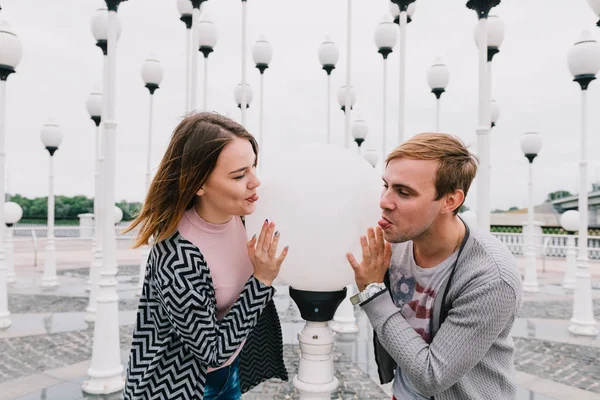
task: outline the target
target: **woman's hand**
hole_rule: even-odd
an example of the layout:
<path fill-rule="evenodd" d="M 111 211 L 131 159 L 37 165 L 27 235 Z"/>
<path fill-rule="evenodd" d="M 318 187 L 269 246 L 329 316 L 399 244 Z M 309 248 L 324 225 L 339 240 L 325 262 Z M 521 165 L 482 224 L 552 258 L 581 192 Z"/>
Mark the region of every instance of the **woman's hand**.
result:
<path fill-rule="evenodd" d="M 369 283 L 383 283 L 385 274 L 390 265 L 392 250 L 390 243 L 385 242 L 382 229 L 377 225 L 376 232 L 371 228 L 367 229 L 368 241 L 366 236 L 361 236 L 360 240 L 362 251 L 362 262 L 359 264 L 352 253 L 347 253 L 346 256 L 355 273 L 355 280 L 359 290 L 360 291 L 364 290 Z"/>
<path fill-rule="evenodd" d="M 247 244 L 248 250 L 248 254 L 254 268 L 254 274 L 255 278 L 264 284 L 270 286 L 279 273 L 282 264 L 288 252 L 288 246 L 286 246 L 278 257 L 276 257 L 277 248 L 280 236 L 277 230 L 274 234 L 275 223 L 265 220 L 258 239 L 255 234 Z"/>

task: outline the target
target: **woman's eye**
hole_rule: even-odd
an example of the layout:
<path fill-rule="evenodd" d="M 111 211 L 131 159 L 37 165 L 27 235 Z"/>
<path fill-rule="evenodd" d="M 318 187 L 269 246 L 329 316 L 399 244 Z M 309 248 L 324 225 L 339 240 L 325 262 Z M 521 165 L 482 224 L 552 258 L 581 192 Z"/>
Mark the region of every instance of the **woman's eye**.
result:
<path fill-rule="evenodd" d="M 240 180 L 244 178 L 245 176 L 245 174 L 241 175 L 233 178 L 236 180 Z"/>

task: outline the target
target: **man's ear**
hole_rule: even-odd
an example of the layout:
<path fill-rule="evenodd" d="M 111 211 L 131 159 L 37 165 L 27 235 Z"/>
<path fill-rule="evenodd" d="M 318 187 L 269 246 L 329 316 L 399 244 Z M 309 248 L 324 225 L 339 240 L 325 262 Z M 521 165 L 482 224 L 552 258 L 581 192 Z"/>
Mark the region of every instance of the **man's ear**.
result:
<path fill-rule="evenodd" d="M 462 189 L 458 189 L 453 192 L 446 195 L 446 200 L 445 205 L 442 211 L 443 213 L 447 212 L 448 213 L 452 213 L 464 203 L 465 197 L 464 193 Z"/>

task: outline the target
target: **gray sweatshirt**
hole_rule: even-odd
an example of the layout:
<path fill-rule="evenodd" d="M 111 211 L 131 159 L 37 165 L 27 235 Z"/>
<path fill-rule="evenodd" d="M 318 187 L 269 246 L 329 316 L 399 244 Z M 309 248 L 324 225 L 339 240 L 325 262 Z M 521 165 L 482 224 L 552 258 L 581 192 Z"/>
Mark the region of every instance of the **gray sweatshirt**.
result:
<path fill-rule="evenodd" d="M 503 400 L 516 398 L 516 386 L 513 360 L 514 344 L 510 334 L 522 297 L 521 278 L 514 258 L 505 245 L 488 233 L 472 230 L 457 265 L 455 274 L 450 283 L 446 300 L 451 306 L 450 312 L 429 345 L 408 323 L 389 295 L 381 294 L 367 301 L 363 307 L 382 345 L 410 380 L 418 392 L 427 397 L 434 396 L 436 400 L 455 399 L 488 399 Z M 403 250 L 406 246 L 396 246 Z"/>

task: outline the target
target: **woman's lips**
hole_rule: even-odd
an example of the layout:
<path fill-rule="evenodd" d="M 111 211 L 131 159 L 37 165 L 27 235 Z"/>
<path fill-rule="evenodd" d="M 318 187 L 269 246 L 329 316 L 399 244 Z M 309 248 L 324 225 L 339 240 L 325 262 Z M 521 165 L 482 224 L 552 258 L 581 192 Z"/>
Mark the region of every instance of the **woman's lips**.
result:
<path fill-rule="evenodd" d="M 246 199 L 248 201 L 252 203 L 257 201 L 259 198 L 257 194 L 254 194 L 254 195 Z"/>
<path fill-rule="evenodd" d="M 386 219 L 382 217 L 378 222 L 378 225 L 384 230 L 385 230 L 392 226 L 392 223 L 390 222 Z"/>

